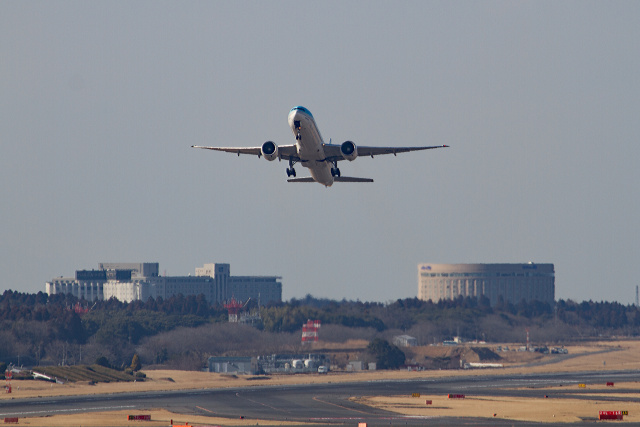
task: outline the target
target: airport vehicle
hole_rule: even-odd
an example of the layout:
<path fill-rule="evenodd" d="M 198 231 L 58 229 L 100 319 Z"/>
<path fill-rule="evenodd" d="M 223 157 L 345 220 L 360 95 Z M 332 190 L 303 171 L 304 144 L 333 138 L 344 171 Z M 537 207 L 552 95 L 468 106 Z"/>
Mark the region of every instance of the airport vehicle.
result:
<path fill-rule="evenodd" d="M 374 182 L 369 178 L 343 177 L 337 163 L 343 160 L 353 161 L 358 157 L 373 157 L 378 155 L 399 153 L 447 147 L 447 145 L 412 147 L 383 147 L 357 146 L 353 141 L 346 141 L 340 144 L 325 143 L 319 131 L 314 118 L 310 111 L 302 106 L 297 106 L 291 109 L 288 118 L 289 125 L 296 139 L 296 144 L 278 146 L 272 141 L 267 141 L 259 147 L 221 147 L 191 146 L 197 148 L 240 154 L 248 154 L 263 157 L 269 161 L 278 160 L 288 160 L 289 165 L 286 170 L 289 182 L 317 182 L 328 187 L 335 182 Z M 294 166 L 297 162 L 309 169 L 311 176 L 297 178 Z"/>

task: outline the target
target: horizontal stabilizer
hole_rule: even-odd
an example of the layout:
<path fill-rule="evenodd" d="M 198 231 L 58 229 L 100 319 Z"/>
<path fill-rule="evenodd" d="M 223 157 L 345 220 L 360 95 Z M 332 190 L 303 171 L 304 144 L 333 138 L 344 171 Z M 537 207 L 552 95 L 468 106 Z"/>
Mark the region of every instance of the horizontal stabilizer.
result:
<path fill-rule="evenodd" d="M 300 178 L 290 178 L 286 181 L 291 182 L 315 182 L 313 178 L 311 177 L 302 177 Z"/>
<path fill-rule="evenodd" d="M 346 177 L 345 177 L 334 177 L 334 181 L 337 182 L 374 182 L 373 179 L 369 178 Z"/>
<path fill-rule="evenodd" d="M 374 182 L 373 179 L 367 178 L 345 177 L 334 177 L 334 182 Z M 312 177 L 302 177 L 300 178 L 290 178 L 286 181 L 291 182 L 316 182 Z"/>

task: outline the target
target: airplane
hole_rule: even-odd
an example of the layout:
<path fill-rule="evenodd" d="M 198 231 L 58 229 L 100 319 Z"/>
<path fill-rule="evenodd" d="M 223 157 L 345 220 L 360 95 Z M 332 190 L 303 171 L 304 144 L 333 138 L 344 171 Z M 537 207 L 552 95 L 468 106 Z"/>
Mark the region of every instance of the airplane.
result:
<path fill-rule="evenodd" d="M 288 117 L 288 123 L 296 139 L 296 144 L 278 146 L 272 141 L 267 141 L 259 147 L 222 147 L 192 146 L 192 148 L 197 148 L 234 153 L 238 155 L 243 154 L 262 156 L 269 161 L 287 159 L 290 165 L 286 170 L 289 182 L 317 182 L 329 188 L 334 182 L 373 182 L 372 178 L 343 177 L 337 163 L 343 160 L 352 161 L 359 157 L 393 154 L 414 151 L 448 147 L 447 145 L 412 147 L 381 147 L 357 146 L 353 141 L 346 141 L 341 144 L 324 143 L 314 118 L 310 111 L 302 106 L 296 106 L 290 110 Z M 294 166 L 297 162 L 309 169 L 311 176 L 297 178 Z"/>

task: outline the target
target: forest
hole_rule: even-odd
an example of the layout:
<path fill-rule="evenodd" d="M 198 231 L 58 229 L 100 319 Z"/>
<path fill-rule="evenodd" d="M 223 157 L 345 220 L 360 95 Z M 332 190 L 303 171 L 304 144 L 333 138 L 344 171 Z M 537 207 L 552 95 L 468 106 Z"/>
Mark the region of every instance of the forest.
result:
<path fill-rule="evenodd" d="M 260 314 L 260 322 L 252 326 L 229 323 L 227 309 L 218 305 L 210 305 L 203 296 L 176 296 L 165 300 L 161 298 L 125 303 L 115 300 L 89 302 L 67 295 L 30 294 L 7 290 L 0 297 L 0 362 L 22 366 L 92 364 L 98 359 L 107 361 L 112 367 L 124 369 L 136 354 L 144 366 L 159 366 L 177 369 L 201 369 L 209 356 L 253 356 L 277 353 L 304 352 L 309 348 L 301 343 L 301 327 L 308 319 L 321 320 L 320 344 L 343 343 L 353 340 L 367 340 L 369 348 L 387 352 L 396 351 L 385 346 L 397 335 L 406 334 L 415 337 L 420 345 L 436 344 L 456 336 L 469 340 L 492 342 L 523 342 L 527 330 L 533 343 L 550 344 L 623 336 L 632 337 L 640 335 L 640 310 L 634 305 L 626 306 L 613 302 L 559 300 L 553 306 L 539 302 L 511 304 L 501 300 L 492 308 L 486 298 L 459 298 L 453 301 L 427 302 L 414 298 L 385 303 L 322 299 L 311 296 L 262 307 L 250 306 L 246 308 Z"/>

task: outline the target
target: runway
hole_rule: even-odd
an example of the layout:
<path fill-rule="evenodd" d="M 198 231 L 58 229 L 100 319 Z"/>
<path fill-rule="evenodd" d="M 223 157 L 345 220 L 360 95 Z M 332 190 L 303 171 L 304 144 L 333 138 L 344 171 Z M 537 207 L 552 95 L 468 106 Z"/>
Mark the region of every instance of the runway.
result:
<path fill-rule="evenodd" d="M 548 388 L 580 384 L 603 384 L 607 382 L 640 381 L 640 371 L 591 372 L 524 375 L 491 375 L 420 379 L 403 381 L 391 380 L 346 383 L 281 386 L 261 386 L 237 388 L 95 395 L 3 400 L 0 404 L 0 417 L 24 417 L 122 410 L 138 412 L 155 408 L 162 408 L 181 414 L 237 419 L 243 417 L 251 419 L 287 421 L 291 422 L 354 426 L 359 422 L 367 422 L 369 426 L 410 425 L 518 425 L 523 426 L 537 424 L 533 423 L 480 419 L 458 418 L 408 417 L 351 402 L 348 398 L 356 396 L 393 396 L 420 393 L 424 395 L 445 395 L 451 393 L 458 393 L 470 396 L 504 396 L 537 397 L 550 393 L 550 398 L 560 399 L 564 397 L 579 398 L 573 391 L 554 388 L 551 392 Z M 640 402 L 640 395 L 636 392 L 622 397 L 617 389 L 616 401 Z M 579 395 L 586 399 L 590 395 L 586 391 Z M 606 396 L 599 396 L 598 400 L 606 400 Z"/>

